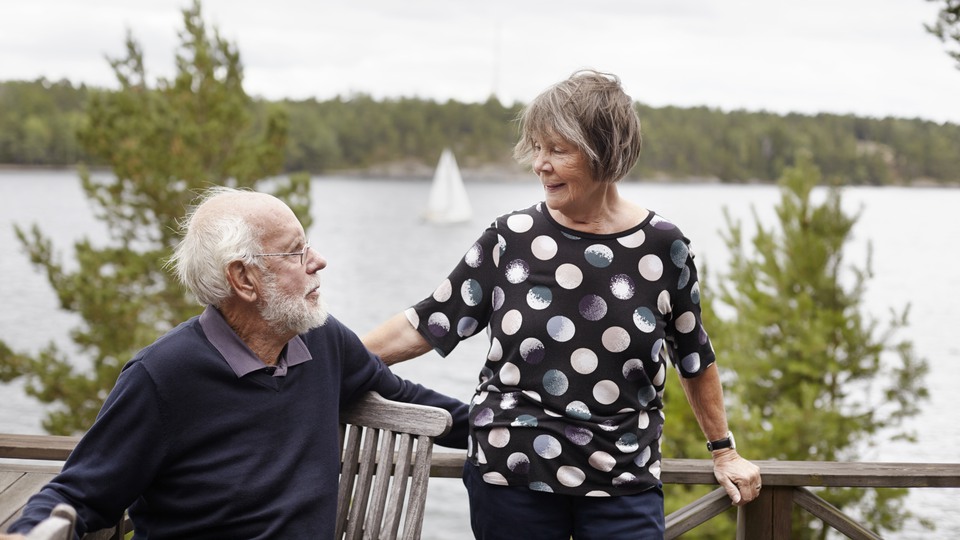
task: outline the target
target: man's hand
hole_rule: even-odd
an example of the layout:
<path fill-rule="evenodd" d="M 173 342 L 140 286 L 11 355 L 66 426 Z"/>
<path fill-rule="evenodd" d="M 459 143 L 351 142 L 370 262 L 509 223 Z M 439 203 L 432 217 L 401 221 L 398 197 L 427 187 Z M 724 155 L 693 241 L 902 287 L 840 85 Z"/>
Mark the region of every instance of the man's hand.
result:
<path fill-rule="evenodd" d="M 741 506 L 753 501 L 759 494 L 761 487 L 761 480 L 760 469 L 756 465 L 740 456 L 735 449 L 724 449 L 713 452 L 714 474 L 720 485 L 724 488 L 734 505 Z"/>

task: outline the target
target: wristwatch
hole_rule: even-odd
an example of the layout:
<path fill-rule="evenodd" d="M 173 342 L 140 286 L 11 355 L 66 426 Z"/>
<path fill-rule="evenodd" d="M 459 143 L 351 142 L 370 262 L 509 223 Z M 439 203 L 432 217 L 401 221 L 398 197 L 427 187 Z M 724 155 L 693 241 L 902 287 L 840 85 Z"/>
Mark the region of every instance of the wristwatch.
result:
<path fill-rule="evenodd" d="M 736 448 L 736 443 L 732 432 L 728 431 L 725 437 L 717 440 L 709 441 L 706 444 L 708 451 L 711 451 L 729 448 L 734 449 Z"/>

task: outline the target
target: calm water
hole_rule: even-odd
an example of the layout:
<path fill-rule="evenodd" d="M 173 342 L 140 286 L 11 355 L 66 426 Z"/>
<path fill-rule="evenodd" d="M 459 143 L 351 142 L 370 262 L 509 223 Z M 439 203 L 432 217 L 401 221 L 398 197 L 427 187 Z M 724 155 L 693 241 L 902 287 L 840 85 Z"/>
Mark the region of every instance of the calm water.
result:
<path fill-rule="evenodd" d="M 348 180 L 322 176 L 314 181 L 314 224 L 308 235 L 330 264 L 323 273 L 324 291 L 331 311 L 360 334 L 432 291 L 494 216 L 538 201 L 541 193 L 535 181 L 527 183 L 467 182 L 476 217 L 470 223 L 438 228 L 418 219 L 427 199 L 428 183 L 411 181 Z M 870 282 L 865 307 L 874 317 L 885 321 L 889 310 L 911 304 L 911 329 L 903 336 L 913 341 L 917 353 L 928 360 L 932 369 L 927 381 L 932 397 L 914 423 L 919 439 L 917 444 L 881 441 L 864 452 L 865 461 L 957 462 L 960 457 L 960 426 L 947 412 L 953 408 L 950 400 L 960 379 L 960 344 L 950 339 L 960 318 L 960 280 L 956 269 L 960 258 L 953 249 L 960 234 L 960 222 L 952 214 L 960 205 L 960 189 L 849 188 L 843 198 L 849 211 L 863 210 L 845 259 L 862 266 L 868 241 L 872 241 L 875 276 Z M 106 233 L 94 219 L 73 172 L 0 171 L 0 295 L 6 306 L 0 313 L 0 338 L 16 350 L 35 351 L 51 340 L 67 351 L 74 350 L 67 336 L 79 319 L 57 310 L 56 299 L 44 277 L 31 268 L 14 237 L 12 224 L 39 224 L 69 267 L 73 240 L 85 236 L 102 243 Z M 724 229 L 723 208 L 745 222 L 751 221 L 751 207 L 769 225 L 779 194 L 773 186 L 747 186 L 628 184 L 621 188 L 627 196 L 677 222 L 692 241 L 699 262 L 713 276 L 725 272 L 728 258 L 719 233 Z M 482 338 L 467 341 L 445 360 L 433 354 L 397 367 L 401 374 L 467 401 L 486 350 Z M 431 483 L 424 540 L 469 538 L 465 494 L 459 480 L 436 480 Z M 914 512 L 939 523 L 936 534 L 912 527 L 891 539 L 960 538 L 960 493 L 956 490 L 914 490 L 907 501 Z M 15 384 L 0 386 L 0 432 L 41 434 L 42 409 Z"/>

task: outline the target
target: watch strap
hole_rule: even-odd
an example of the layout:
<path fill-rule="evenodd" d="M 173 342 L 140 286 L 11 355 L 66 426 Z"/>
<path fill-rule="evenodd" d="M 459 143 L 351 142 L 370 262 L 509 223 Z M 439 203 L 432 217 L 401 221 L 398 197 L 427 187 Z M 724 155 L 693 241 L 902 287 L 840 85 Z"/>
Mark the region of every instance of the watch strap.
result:
<path fill-rule="evenodd" d="M 735 440 L 733 436 L 732 432 L 728 431 L 725 437 L 717 440 L 709 441 L 706 444 L 708 451 L 711 451 L 729 448 L 736 448 L 735 444 Z"/>

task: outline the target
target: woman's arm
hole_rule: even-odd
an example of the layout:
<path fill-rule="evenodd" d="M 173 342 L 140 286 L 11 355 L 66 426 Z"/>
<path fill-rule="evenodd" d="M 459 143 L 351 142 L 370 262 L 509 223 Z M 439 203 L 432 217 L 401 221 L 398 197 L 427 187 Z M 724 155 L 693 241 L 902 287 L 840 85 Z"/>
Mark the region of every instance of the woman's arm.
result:
<path fill-rule="evenodd" d="M 395 315 L 376 328 L 365 335 L 361 339 L 366 348 L 380 357 L 388 365 L 397 363 L 417 357 L 431 350 L 431 346 L 419 333 L 409 321 L 403 312 Z"/>
<path fill-rule="evenodd" d="M 691 378 L 680 377 L 681 384 L 697 420 L 707 440 L 717 440 L 725 437 L 728 431 L 722 388 L 716 364 L 712 364 L 699 376 Z M 761 485 L 761 478 L 759 468 L 739 455 L 735 449 L 727 448 L 713 451 L 714 473 L 720 485 L 724 488 L 734 504 L 739 506 L 750 502 L 758 496 Z"/>

